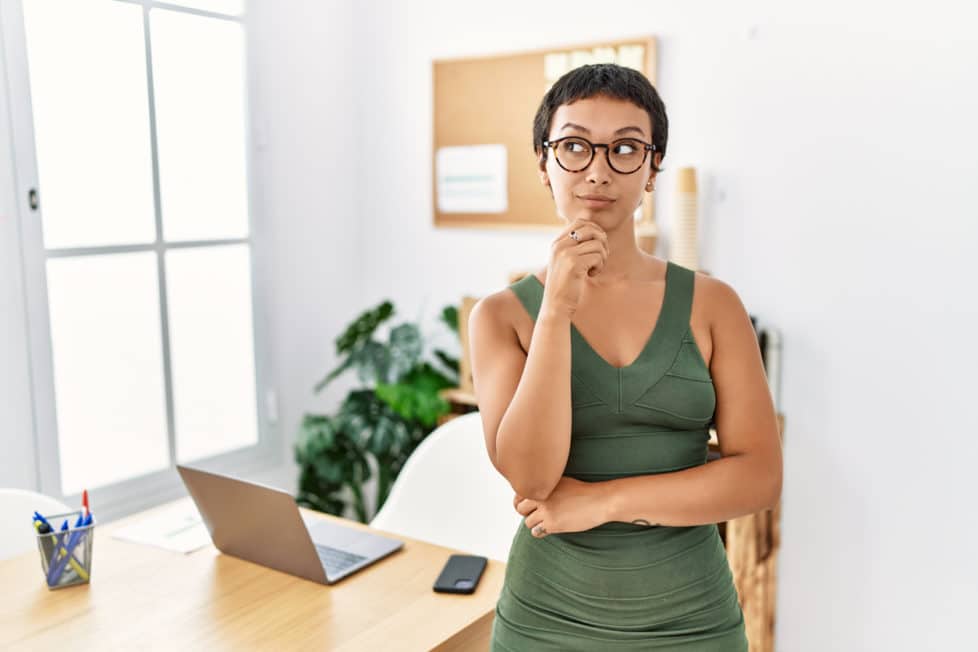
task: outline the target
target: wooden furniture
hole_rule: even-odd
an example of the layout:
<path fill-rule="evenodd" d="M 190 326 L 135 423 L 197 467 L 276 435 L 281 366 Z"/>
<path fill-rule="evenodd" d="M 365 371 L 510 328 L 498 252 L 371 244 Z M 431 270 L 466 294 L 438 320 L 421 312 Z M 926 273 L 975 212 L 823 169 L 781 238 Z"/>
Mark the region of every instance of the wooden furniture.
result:
<path fill-rule="evenodd" d="M 780 530 L 781 500 L 773 508 L 734 519 L 719 525 L 745 620 L 747 636 L 751 652 L 773 652 L 776 615 L 777 560 L 780 546 Z M 783 441 L 784 425 L 784 415 L 778 414 L 779 431 Z M 710 439 L 710 450 L 719 453 L 716 437 Z"/>
<path fill-rule="evenodd" d="M 404 548 L 333 585 L 322 585 L 219 553 L 211 544 L 187 555 L 110 538 L 111 531 L 149 512 L 96 528 L 91 584 L 50 591 L 44 582 L 37 551 L 0 562 L 0 584 L 5 594 L 0 606 L 0 649 L 138 649 L 231 649 L 410 650 L 486 650 L 502 581 L 506 564 L 490 559 L 476 591 L 470 595 L 435 593 L 431 587 L 450 553 L 460 552 L 393 534 L 405 542 Z M 305 513 L 368 531 L 365 524 L 303 509 Z"/>
<path fill-rule="evenodd" d="M 641 72 L 656 85 L 657 43 L 653 36 L 571 45 L 530 51 L 475 57 L 435 60 L 432 65 L 433 93 L 433 125 L 432 188 L 434 225 L 445 227 L 512 228 L 534 229 L 559 227 L 552 195 L 539 181 L 537 157 L 533 149 L 532 127 L 535 114 L 543 97 L 557 79 L 573 68 L 589 63 L 614 62 Z M 446 198 L 496 196 L 500 187 L 505 190 L 506 202 L 502 210 L 470 207 L 461 212 L 459 207 L 442 206 Z M 641 222 L 646 232 L 654 235 L 654 194 L 643 193 Z M 505 154 L 505 169 L 500 173 L 491 155 L 487 164 L 478 151 L 486 146 L 501 146 Z M 439 172 L 439 156 L 462 151 L 459 161 Z"/>

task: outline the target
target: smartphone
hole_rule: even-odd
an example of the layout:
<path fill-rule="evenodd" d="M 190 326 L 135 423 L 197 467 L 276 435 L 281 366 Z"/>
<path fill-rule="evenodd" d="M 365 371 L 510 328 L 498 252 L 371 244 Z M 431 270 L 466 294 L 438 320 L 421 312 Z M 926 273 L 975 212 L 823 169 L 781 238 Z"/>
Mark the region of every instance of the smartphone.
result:
<path fill-rule="evenodd" d="M 452 554 L 447 561 L 433 586 L 435 592 L 470 594 L 474 592 L 487 564 L 487 558 L 483 556 L 472 555 Z"/>

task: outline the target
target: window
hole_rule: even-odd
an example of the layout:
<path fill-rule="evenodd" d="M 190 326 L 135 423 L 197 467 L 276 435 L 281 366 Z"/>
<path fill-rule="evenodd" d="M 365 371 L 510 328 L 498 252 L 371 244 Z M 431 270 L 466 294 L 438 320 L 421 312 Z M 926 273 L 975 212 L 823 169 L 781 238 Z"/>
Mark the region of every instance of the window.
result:
<path fill-rule="evenodd" d="M 198 462 L 238 469 L 279 462 L 280 451 L 264 417 L 262 366 L 254 317 L 246 63 L 241 1 L 205 0 L 160 3 L 150 0 L 21 0 L 4 6 L 3 31 L 15 150 L 31 341 L 36 430 L 42 492 L 71 499 L 85 489 L 118 514 L 139 506 L 134 496 L 178 495 L 174 463 Z"/>

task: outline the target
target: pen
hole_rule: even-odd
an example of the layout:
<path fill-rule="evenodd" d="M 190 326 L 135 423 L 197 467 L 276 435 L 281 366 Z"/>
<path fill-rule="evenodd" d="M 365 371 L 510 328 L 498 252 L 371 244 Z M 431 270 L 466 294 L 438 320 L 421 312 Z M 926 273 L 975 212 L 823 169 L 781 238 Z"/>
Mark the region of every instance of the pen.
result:
<path fill-rule="evenodd" d="M 52 559 L 52 566 L 58 563 L 61 558 L 61 553 L 63 552 L 68 541 L 68 533 L 69 528 L 67 519 L 65 519 L 62 524 L 60 530 L 62 534 L 55 537 L 56 542 L 55 555 Z M 54 579 L 56 583 L 60 580 L 60 576 L 63 571 L 63 564 Z"/>
<path fill-rule="evenodd" d="M 51 533 L 50 525 L 35 518 L 33 522 L 35 529 L 41 537 L 41 545 L 46 559 L 51 560 L 54 550 L 52 537 L 42 535 L 47 535 Z M 35 517 L 37 514 L 35 511 Z"/>
<path fill-rule="evenodd" d="M 73 553 L 74 549 L 81 541 L 87 533 L 87 531 L 74 530 L 68 536 L 68 541 L 67 545 L 63 546 L 65 554 L 51 564 L 47 578 L 49 587 L 55 586 L 64 570 L 69 560 L 73 558 Z M 90 525 L 92 518 L 90 513 L 83 523 Z M 66 529 L 67 521 L 65 521 L 62 530 Z"/>
<path fill-rule="evenodd" d="M 35 519 L 41 522 L 42 527 L 46 528 L 45 534 L 55 531 L 45 517 L 35 510 L 34 515 Z M 53 545 L 58 543 L 56 535 L 51 537 L 45 537 Z M 53 559 L 52 555 L 53 552 L 50 548 L 47 552 L 47 557 L 49 561 Z"/>
<path fill-rule="evenodd" d="M 39 512 L 35 511 L 34 514 L 35 519 L 41 521 L 41 522 L 51 528 L 50 524 Z"/>
<path fill-rule="evenodd" d="M 48 532 L 54 532 L 54 528 L 46 518 L 37 511 L 34 511 L 34 515 L 35 519 L 40 521 L 48 530 Z M 59 545 L 62 543 L 59 536 L 56 535 L 49 538 L 56 544 Z M 62 530 L 66 529 L 67 521 L 65 521 L 62 526 Z"/>
<path fill-rule="evenodd" d="M 51 537 L 54 542 L 54 549 L 49 560 L 48 568 L 47 581 L 49 586 L 55 586 L 57 580 L 63 568 L 55 572 L 56 568 L 60 566 L 58 553 L 63 544 L 63 539 L 64 535 L 55 534 Z M 61 531 L 66 530 L 67 520 L 62 525 Z"/>

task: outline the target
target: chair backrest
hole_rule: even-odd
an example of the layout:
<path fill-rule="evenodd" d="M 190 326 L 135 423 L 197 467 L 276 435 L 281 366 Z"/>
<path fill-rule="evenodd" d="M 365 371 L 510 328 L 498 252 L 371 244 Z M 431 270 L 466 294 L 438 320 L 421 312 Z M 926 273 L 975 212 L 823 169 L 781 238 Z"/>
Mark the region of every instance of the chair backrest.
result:
<path fill-rule="evenodd" d="M 434 430 L 419 445 L 405 463 L 381 509 L 369 524 L 379 529 L 503 561 L 507 560 L 512 540 L 523 518 L 513 507 L 512 500 L 515 494 L 508 482 L 493 466 L 486 450 L 480 413 L 472 412 L 454 418 Z"/>
<path fill-rule="evenodd" d="M 0 561 L 20 555 L 37 548 L 36 537 L 32 524 L 31 516 L 35 510 L 43 515 L 62 514 L 73 511 L 68 507 L 52 497 L 31 491 L 19 489 L 0 489 Z"/>

